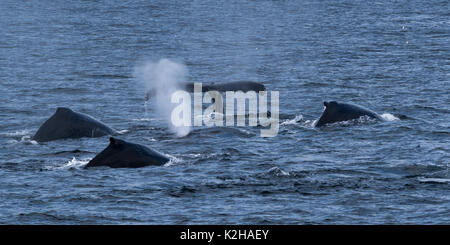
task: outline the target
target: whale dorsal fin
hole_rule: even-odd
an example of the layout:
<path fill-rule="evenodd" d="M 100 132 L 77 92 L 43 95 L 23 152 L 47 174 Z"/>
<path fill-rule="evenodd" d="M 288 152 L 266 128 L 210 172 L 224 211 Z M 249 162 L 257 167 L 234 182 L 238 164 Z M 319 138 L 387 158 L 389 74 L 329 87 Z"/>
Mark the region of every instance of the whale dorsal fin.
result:
<path fill-rule="evenodd" d="M 334 106 L 338 104 L 337 103 L 336 101 L 329 101 L 331 102 L 324 101 L 324 106 L 326 107 L 330 106 Z"/>
<path fill-rule="evenodd" d="M 57 112 L 61 112 L 59 113 L 64 112 L 71 112 L 73 111 L 69 108 L 65 107 L 58 107 L 56 111 Z"/>
<path fill-rule="evenodd" d="M 116 143 L 116 139 L 114 137 L 110 137 L 109 141 L 110 139 L 110 144 L 113 145 Z"/>

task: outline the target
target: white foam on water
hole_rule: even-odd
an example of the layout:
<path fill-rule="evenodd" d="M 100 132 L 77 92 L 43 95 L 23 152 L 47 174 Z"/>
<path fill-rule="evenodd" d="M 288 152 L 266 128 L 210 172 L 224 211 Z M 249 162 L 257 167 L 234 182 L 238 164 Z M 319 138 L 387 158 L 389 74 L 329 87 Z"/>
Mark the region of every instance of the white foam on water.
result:
<path fill-rule="evenodd" d="M 20 136 L 20 140 L 16 139 L 12 139 L 7 141 L 8 144 L 13 144 L 22 143 L 28 145 L 37 145 L 38 143 L 37 141 L 33 140 L 31 136 L 30 135 Z"/>
<path fill-rule="evenodd" d="M 158 140 L 152 137 L 146 137 L 145 139 L 151 142 L 154 142 L 158 141 Z"/>
<path fill-rule="evenodd" d="M 273 168 L 269 169 L 267 173 L 272 175 L 279 176 L 289 176 L 290 174 L 290 173 L 283 170 L 277 167 L 271 167 Z"/>
<path fill-rule="evenodd" d="M 202 154 L 198 153 L 191 153 L 193 154 L 188 154 L 189 157 L 198 158 L 202 156 Z"/>
<path fill-rule="evenodd" d="M 380 116 L 385 120 L 388 121 L 400 120 L 400 119 L 396 117 L 392 114 L 388 113 L 385 113 Z"/>
<path fill-rule="evenodd" d="M 25 130 L 21 130 L 13 132 L 2 133 L 2 135 L 9 137 L 25 136 L 30 134 L 30 131 L 26 129 Z"/>
<path fill-rule="evenodd" d="M 163 166 L 167 167 L 175 165 L 182 162 L 182 160 L 183 159 L 167 154 L 164 155 L 169 158 L 169 161 L 163 165 Z"/>
<path fill-rule="evenodd" d="M 450 183 L 450 179 L 444 178 L 433 178 L 419 177 L 418 180 L 419 182 L 430 183 Z"/>
<path fill-rule="evenodd" d="M 361 124 L 370 123 L 374 123 L 378 121 L 377 119 L 369 117 L 370 116 L 364 115 L 355 120 L 350 120 L 343 122 L 345 126 L 346 125 L 353 125 L 355 123 Z"/>
<path fill-rule="evenodd" d="M 25 130 L 20 130 L 12 132 L 1 133 L 0 135 L 7 137 L 14 138 L 12 139 L 7 141 L 8 144 L 14 144 L 18 143 L 31 144 L 35 145 L 39 143 L 32 139 L 32 136 L 29 130 L 27 129 L 23 129 Z"/>
<path fill-rule="evenodd" d="M 154 118 L 139 118 L 137 119 L 131 119 L 134 121 L 140 121 L 147 122 L 155 120 Z"/>
<path fill-rule="evenodd" d="M 302 121 L 303 119 L 303 115 L 299 114 L 301 115 L 294 116 L 296 117 L 294 119 L 290 119 L 285 121 L 280 124 L 282 125 L 290 125 L 297 124 L 297 123 Z"/>
<path fill-rule="evenodd" d="M 29 139 L 26 139 L 26 143 L 31 143 L 32 145 L 36 145 L 39 143 L 37 141 Z"/>
<path fill-rule="evenodd" d="M 69 161 L 59 166 L 53 166 L 46 168 L 49 170 L 61 170 L 74 169 L 72 168 L 78 169 L 82 168 L 92 159 L 86 159 L 80 160 L 82 159 L 76 159 L 76 157 L 73 157 L 72 160 Z"/>
<path fill-rule="evenodd" d="M 125 129 L 123 130 L 116 131 L 118 132 L 116 133 L 123 135 L 121 134 L 125 134 L 129 132 L 129 130 Z"/>

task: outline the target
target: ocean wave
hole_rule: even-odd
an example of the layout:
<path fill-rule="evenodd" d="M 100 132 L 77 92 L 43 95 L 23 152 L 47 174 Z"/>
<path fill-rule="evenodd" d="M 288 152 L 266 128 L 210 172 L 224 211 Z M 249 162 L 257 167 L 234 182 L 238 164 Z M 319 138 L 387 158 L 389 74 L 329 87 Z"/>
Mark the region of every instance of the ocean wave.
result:
<path fill-rule="evenodd" d="M 427 183 L 450 183 L 450 179 L 446 178 L 432 178 L 422 177 L 418 177 L 418 181 L 420 182 Z"/>
<path fill-rule="evenodd" d="M 30 131 L 26 129 L 22 130 L 20 130 L 12 132 L 2 133 L 0 134 L 7 137 L 14 137 L 30 135 Z"/>
<path fill-rule="evenodd" d="M 272 167 L 272 168 L 268 170 L 266 174 L 273 176 L 289 176 L 290 174 L 290 173 L 285 171 L 280 168 L 276 167 Z"/>

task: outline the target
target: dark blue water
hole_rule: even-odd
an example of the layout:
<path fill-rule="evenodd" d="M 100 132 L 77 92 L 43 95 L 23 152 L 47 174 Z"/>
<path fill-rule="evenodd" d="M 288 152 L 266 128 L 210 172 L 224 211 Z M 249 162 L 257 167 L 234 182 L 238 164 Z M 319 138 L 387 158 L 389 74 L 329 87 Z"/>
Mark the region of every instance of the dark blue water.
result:
<path fill-rule="evenodd" d="M 21 1 L 3 0 L 0 7 L 0 224 L 346 224 L 450 224 L 450 160 L 450 21 L 449 2 L 444 0 L 377 2 L 351 0 L 343 1 L 108 1 Z M 275 138 L 260 138 L 258 128 L 248 127 L 218 128 L 194 128 L 187 137 L 176 137 L 156 111 L 152 101 L 144 105 L 144 87 L 133 74 L 137 66 L 147 61 L 156 61 L 165 58 L 184 64 L 189 71 L 188 80 L 206 83 L 245 80 L 264 83 L 268 90 L 280 92 L 280 132 Z M 53 141 L 46 143 L 36 143 L 30 139 L 42 123 L 53 114 L 57 106 L 65 106 L 94 116 L 121 132 L 120 138 L 149 146 L 170 156 L 172 163 L 161 167 L 153 166 L 137 169 L 118 169 L 100 168 L 85 170 L 81 167 L 108 145 L 108 137 Z M 388 121 L 333 125 L 322 129 L 316 129 L 310 125 L 322 113 L 324 100 L 351 102 L 367 107 L 383 115 Z"/>

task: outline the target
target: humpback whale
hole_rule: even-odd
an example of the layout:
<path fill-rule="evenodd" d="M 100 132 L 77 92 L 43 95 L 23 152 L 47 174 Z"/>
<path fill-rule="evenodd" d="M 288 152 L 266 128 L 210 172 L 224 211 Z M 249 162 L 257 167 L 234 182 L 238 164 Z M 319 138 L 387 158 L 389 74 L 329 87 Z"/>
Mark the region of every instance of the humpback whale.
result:
<path fill-rule="evenodd" d="M 261 91 L 265 91 L 266 89 L 264 85 L 260 83 L 248 81 L 239 81 L 235 82 L 206 84 L 202 84 L 202 90 L 203 92 L 214 91 L 222 92 L 231 91 L 238 91 L 240 90 L 244 92 L 253 91 L 257 92 Z M 181 89 L 190 93 L 194 92 L 194 83 L 187 83 L 182 85 Z M 146 100 L 148 100 L 155 94 L 155 90 L 151 90 L 146 93 Z"/>
<path fill-rule="evenodd" d="M 244 92 L 252 91 L 256 91 L 257 92 L 266 90 L 264 85 L 260 83 L 248 81 L 239 81 L 237 82 L 222 83 L 214 84 L 207 84 L 203 86 L 202 85 L 202 90 L 207 91 L 217 91 L 221 92 L 230 91 L 238 91 L 240 90 Z M 186 86 L 187 91 L 190 92 L 194 92 L 194 84 L 189 82 Z"/>
<path fill-rule="evenodd" d="M 144 167 L 150 165 L 162 165 L 169 161 L 167 157 L 145 146 L 128 142 L 126 141 L 111 137 L 110 140 L 110 144 L 101 152 L 90 161 L 85 167 L 86 168 L 104 166 L 115 168 L 135 168 Z"/>
<path fill-rule="evenodd" d="M 325 109 L 315 125 L 315 127 L 320 127 L 328 124 L 342 121 L 346 121 L 360 118 L 361 116 L 365 116 L 382 121 L 384 121 L 384 119 L 376 113 L 366 108 L 357 105 L 346 103 L 339 103 L 335 101 L 328 102 L 324 102 Z"/>
<path fill-rule="evenodd" d="M 39 142 L 45 142 L 60 139 L 90 137 L 100 137 L 106 135 L 111 135 L 116 133 L 114 130 L 89 115 L 73 111 L 71 109 L 63 107 L 59 107 L 53 115 L 41 126 L 33 137 L 33 139 Z"/>

